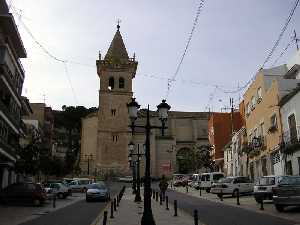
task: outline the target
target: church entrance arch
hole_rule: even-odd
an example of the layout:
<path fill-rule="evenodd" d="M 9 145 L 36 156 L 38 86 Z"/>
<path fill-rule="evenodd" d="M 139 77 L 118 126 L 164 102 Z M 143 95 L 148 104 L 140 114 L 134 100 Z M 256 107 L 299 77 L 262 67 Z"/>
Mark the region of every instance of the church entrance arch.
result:
<path fill-rule="evenodd" d="M 187 174 L 189 173 L 193 173 L 194 171 L 194 156 L 193 151 L 189 148 L 185 147 L 180 149 L 179 149 L 176 155 L 176 161 L 177 169 L 177 173 Z"/>

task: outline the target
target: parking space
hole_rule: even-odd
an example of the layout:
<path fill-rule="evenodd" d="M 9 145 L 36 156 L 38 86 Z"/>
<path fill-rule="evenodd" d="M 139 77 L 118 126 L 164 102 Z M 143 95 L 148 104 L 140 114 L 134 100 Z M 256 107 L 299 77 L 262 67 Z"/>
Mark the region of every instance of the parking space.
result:
<path fill-rule="evenodd" d="M 279 213 L 275 208 L 272 201 L 264 201 L 263 207 L 265 209 L 263 210 L 260 209 L 261 205 L 257 203 L 252 195 L 241 195 L 239 199 L 240 205 L 237 205 L 237 199 L 229 195 L 225 195 L 223 198 L 223 202 L 218 196 L 214 194 L 208 193 L 202 189 L 201 193 L 201 197 L 200 195 L 200 191 L 193 188 L 189 187 L 187 192 L 185 187 L 177 187 L 172 189 L 173 190 L 190 195 L 196 197 L 201 198 L 215 202 L 226 204 L 237 207 L 241 207 L 246 209 L 255 211 L 257 212 L 271 214 L 271 215 L 287 219 L 291 219 L 295 221 L 300 221 L 300 207 L 289 207 L 285 209 L 285 212 Z"/>
<path fill-rule="evenodd" d="M 57 199 L 55 203 L 55 209 L 53 206 L 53 201 L 51 200 L 47 200 L 43 206 L 39 207 L 19 205 L 4 205 L 0 204 L 0 225 L 16 225 L 32 219 L 34 219 L 41 216 L 49 214 L 49 213 L 75 203 L 86 198 L 84 193 L 73 193 L 72 196 L 68 196 L 67 198 L 63 199 Z"/>

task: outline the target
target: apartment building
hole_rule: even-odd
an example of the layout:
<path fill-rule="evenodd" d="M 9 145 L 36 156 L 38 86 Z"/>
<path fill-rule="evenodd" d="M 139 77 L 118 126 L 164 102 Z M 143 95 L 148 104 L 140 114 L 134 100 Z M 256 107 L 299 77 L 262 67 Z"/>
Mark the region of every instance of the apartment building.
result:
<path fill-rule="evenodd" d="M 23 131 L 24 126 L 21 120 L 22 102 L 21 94 L 25 75 L 20 59 L 26 57 L 26 52 L 13 16 L 9 11 L 7 4 L 4 0 L 0 0 L 0 189 L 5 187 L 16 180 L 16 175 L 14 169 L 17 158 L 17 151 L 19 147 L 19 138 Z"/>

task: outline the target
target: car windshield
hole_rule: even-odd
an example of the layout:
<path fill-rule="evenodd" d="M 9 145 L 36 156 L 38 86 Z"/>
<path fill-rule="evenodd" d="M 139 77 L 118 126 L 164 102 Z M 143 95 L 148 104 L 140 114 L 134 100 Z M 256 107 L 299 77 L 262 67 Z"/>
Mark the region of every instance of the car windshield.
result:
<path fill-rule="evenodd" d="M 90 184 L 89 186 L 88 184 L 88 189 L 106 189 L 106 186 L 102 184 Z"/>
<path fill-rule="evenodd" d="M 226 177 L 228 178 L 222 178 L 217 182 L 222 183 L 230 183 L 235 179 L 231 177 Z"/>
<path fill-rule="evenodd" d="M 224 177 L 224 175 L 222 174 L 213 174 L 213 180 L 216 181 L 217 181 Z"/>
<path fill-rule="evenodd" d="M 275 185 L 275 177 L 262 177 L 257 181 L 256 185 Z"/>
<path fill-rule="evenodd" d="M 279 183 L 281 184 L 279 185 L 300 185 L 300 176 L 285 176 L 287 177 L 283 177 Z"/>

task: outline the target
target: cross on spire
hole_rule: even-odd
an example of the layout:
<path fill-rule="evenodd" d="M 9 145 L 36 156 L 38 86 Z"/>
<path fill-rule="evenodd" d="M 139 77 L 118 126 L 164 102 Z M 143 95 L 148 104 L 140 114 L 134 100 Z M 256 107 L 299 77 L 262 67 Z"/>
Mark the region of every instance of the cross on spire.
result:
<path fill-rule="evenodd" d="M 120 25 L 121 21 L 119 18 L 117 21 L 117 29 L 119 30 L 120 29 Z"/>

